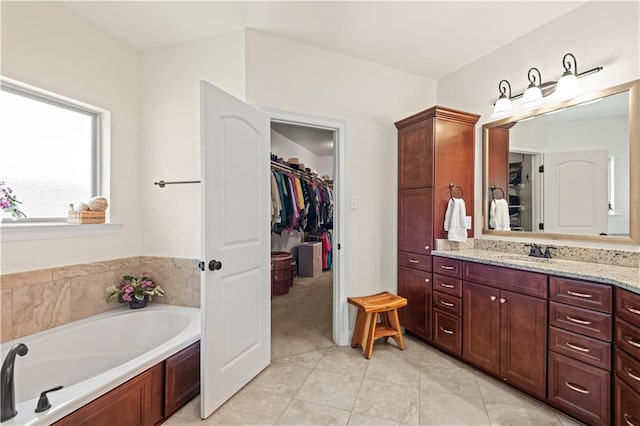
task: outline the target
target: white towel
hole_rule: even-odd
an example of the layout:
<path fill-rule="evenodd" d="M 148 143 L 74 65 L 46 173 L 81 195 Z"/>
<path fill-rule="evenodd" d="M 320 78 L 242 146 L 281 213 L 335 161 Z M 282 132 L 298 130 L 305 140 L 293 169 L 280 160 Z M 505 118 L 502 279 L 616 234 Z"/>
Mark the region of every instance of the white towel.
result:
<path fill-rule="evenodd" d="M 467 240 L 466 219 L 465 221 L 466 213 L 466 208 L 464 200 L 460 198 L 450 198 L 445 215 L 444 228 L 448 233 L 447 237 L 449 241 L 465 242 Z"/>
<path fill-rule="evenodd" d="M 489 212 L 490 219 L 489 223 L 491 228 L 495 230 L 510 231 L 510 226 L 509 209 L 507 201 L 504 199 L 495 199 L 491 201 L 490 208 L 490 214 Z"/>

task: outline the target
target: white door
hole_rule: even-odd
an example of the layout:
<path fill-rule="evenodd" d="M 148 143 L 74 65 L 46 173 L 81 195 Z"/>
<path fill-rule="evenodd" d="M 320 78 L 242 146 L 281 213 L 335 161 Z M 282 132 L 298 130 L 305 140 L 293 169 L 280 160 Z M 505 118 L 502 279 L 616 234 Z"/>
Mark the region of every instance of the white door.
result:
<path fill-rule="evenodd" d="M 202 254 L 205 266 L 201 280 L 202 337 L 201 342 L 201 417 L 206 418 L 268 365 L 270 361 L 270 224 L 269 207 L 270 198 L 269 165 L 269 123 L 266 115 L 203 80 L 200 85 L 201 109 L 202 183 L 202 219 L 203 239 Z"/>
<path fill-rule="evenodd" d="M 607 150 L 552 153 L 544 154 L 544 232 L 598 235 L 602 233 L 607 233 L 608 225 L 608 154 Z"/>

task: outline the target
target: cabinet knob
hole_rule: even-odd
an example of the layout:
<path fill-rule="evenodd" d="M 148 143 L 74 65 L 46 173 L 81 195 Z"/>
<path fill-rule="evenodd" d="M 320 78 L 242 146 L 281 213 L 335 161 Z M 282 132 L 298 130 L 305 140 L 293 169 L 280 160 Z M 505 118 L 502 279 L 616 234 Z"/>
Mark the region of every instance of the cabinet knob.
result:
<path fill-rule="evenodd" d="M 430 248 L 429 244 L 428 246 L 427 244 L 425 247 L 425 251 L 426 249 L 428 251 Z"/>
<path fill-rule="evenodd" d="M 426 278 L 425 277 L 425 281 L 424 279 L 425 283 L 429 283 L 430 281 L 430 279 Z"/>
<path fill-rule="evenodd" d="M 501 304 L 504 304 L 507 300 L 504 298 L 500 298 L 500 300 L 499 300 Z"/>
<path fill-rule="evenodd" d="M 496 296 L 490 296 L 490 300 L 493 301 L 495 301 L 497 299 Z"/>

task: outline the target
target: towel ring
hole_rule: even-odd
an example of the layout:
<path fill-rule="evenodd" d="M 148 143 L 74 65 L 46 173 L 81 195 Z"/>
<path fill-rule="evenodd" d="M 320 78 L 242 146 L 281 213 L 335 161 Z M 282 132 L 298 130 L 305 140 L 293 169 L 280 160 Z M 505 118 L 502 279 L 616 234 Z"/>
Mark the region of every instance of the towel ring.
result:
<path fill-rule="evenodd" d="M 450 191 L 450 195 L 452 199 L 454 198 L 454 194 L 453 193 L 455 188 L 459 189 L 460 193 L 460 198 L 463 198 L 464 196 L 462 188 L 460 186 L 453 183 L 450 183 L 449 186 Z"/>
<path fill-rule="evenodd" d="M 494 185 L 492 185 L 490 189 L 492 194 L 492 199 L 496 200 L 495 195 L 495 191 L 498 190 L 501 192 L 502 196 L 502 197 L 500 198 L 505 199 L 505 193 L 503 189 Z"/>

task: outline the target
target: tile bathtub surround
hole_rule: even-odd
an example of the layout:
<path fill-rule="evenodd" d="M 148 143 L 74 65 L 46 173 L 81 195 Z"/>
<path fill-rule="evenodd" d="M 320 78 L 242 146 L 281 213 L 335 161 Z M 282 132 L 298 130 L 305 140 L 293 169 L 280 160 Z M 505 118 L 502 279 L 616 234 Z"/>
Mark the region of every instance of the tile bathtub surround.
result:
<path fill-rule="evenodd" d="M 557 248 L 551 251 L 552 258 L 584 262 L 629 267 L 640 267 L 640 252 L 608 249 L 587 248 L 547 244 Z M 526 242 L 520 242 L 475 238 L 473 248 L 477 249 L 522 254 L 529 254 L 529 247 L 525 247 Z M 548 245 L 544 243 L 540 245 L 544 248 Z"/>
<path fill-rule="evenodd" d="M 200 272 L 197 266 L 197 260 L 159 257 L 137 257 L 133 257 L 8 274 L 0 276 L 0 293 L 1 311 L 0 342 L 5 342 L 120 307 L 117 302 L 107 302 L 105 289 L 119 281 L 123 275 L 139 275 L 141 270 L 147 272 L 166 292 L 166 296 L 154 298 L 153 303 L 163 303 L 186 306 L 199 307 L 200 295 Z"/>

